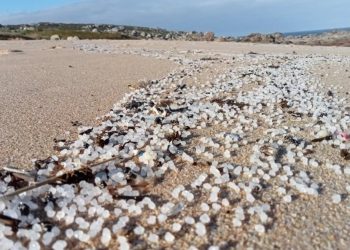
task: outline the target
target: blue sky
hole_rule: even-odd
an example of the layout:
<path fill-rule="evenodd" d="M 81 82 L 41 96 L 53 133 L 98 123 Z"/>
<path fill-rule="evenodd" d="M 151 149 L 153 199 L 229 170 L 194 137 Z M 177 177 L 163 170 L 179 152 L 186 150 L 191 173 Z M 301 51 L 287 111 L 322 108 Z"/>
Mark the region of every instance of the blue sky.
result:
<path fill-rule="evenodd" d="M 350 27 L 350 0 L 14 0 L 8 1 L 0 0 L 0 23 L 6 24 L 33 23 L 42 21 L 59 22 L 104 23 L 159 27 L 177 30 L 213 31 L 220 35 L 241 35 L 253 32 L 261 32 L 265 33 L 278 31 L 285 32 L 344 27 Z"/>
<path fill-rule="evenodd" d="M 0 14 L 11 13 L 21 12 L 25 11 L 27 12 L 39 10 L 43 10 L 52 7 L 62 6 L 63 5 L 73 3 L 78 1 L 70 0 L 9 0 L 11 1 L 4 0 L 6 1 L 2 0 L 0 2 Z"/>

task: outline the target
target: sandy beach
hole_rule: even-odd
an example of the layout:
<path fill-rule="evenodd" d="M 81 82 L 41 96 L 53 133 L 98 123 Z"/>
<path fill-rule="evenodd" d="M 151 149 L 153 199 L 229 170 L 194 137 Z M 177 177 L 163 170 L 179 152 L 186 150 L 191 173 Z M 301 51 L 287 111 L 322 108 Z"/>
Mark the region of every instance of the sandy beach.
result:
<path fill-rule="evenodd" d="M 28 218 L 18 209 L 11 213 L 9 207 L 16 207 L 20 201 L 12 197 L 4 202 L 4 214 L 30 224 L 36 218 L 41 222 L 44 218 L 57 228 L 54 235 L 37 222 L 37 242 L 43 247 L 51 247 L 56 242 L 80 249 L 92 248 L 173 249 L 348 249 L 350 233 L 350 179 L 348 129 L 350 65 L 350 48 L 284 45 L 206 42 L 154 41 L 42 41 L 28 42 L 0 42 L 0 59 L 0 164 L 4 167 L 8 162 L 17 167 L 29 167 L 31 158 L 43 159 L 56 155 L 42 165 L 37 175 L 44 178 L 114 157 L 121 161 L 101 164 L 93 173 L 93 179 L 73 184 L 68 182 L 62 189 L 53 184 L 25 193 L 21 199 L 34 211 L 39 208 L 32 205 L 50 191 L 56 201 L 44 203 L 45 215 Z M 12 241 L 25 246 L 30 238 L 27 228 L 19 233 L 10 233 L 6 236 Z M 3 194 L 15 190 L 3 176 L 2 180 Z M 53 149 L 53 138 L 67 140 L 58 151 Z M 146 190 L 139 188 L 141 180 L 148 183 Z M 155 80 L 143 86 L 142 81 Z M 10 52 L 15 49 L 23 52 Z"/>
<path fill-rule="evenodd" d="M 8 164 L 22 168 L 31 167 L 31 159 L 43 159 L 53 153 L 54 139 L 62 139 L 71 140 L 77 137 L 77 125 L 89 126 L 97 124 L 96 118 L 107 113 L 114 103 L 121 99 L 126 92 L 130 91 L 129 85 L 134 85 L 140 81 L 145 81 L 159 78 L 172 71 L 176 66 L 172 63 L 167 61 L 130 55 L 89 55 L 73 49 L 72 43 L 61 42 L 37 41 L 31 42 L 16 41 L 12 42 L 0 42 L 0 50 L 5 52 L 0 57 L 0 104 L 1 108 L 0 117 L 0 166 Z M 10 52 L 18 49 L 21 52 Z"/>

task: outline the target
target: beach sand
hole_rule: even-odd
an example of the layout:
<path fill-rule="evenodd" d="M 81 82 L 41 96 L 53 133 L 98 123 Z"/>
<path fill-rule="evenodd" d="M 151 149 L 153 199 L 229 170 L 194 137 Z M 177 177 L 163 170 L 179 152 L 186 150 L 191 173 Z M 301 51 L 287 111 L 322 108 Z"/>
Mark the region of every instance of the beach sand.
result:
<path fill-rule="evenodd" d="M 70 42 L 56 42 L 38 41 L 34 42 L 0 42 L 0 48 L 9 49 L 21 49 L 24 53 L 11 53 L 0 58 L 0 81 L 1 87 L 0 91 L 1 119 L 0 159 L 4 162 L 12 156 L 15 163 L 27 165 L 30 158 L 48 156 L 53 152 L 50 147 L 54 138 L 70 130 L 73 134 L 77 127 L 72 127 L 71 121 L 78 121 L 85 125 L 95 124 L 95 117 L 103 115 L 128 91 L 127 85 L 141 79 L 159 79 L 177 67 L 174 62 L 135 55 L 96 53 L 85 53 L 73 50 Z M 178 234 L 182 237 L 171 246 L 175 249 L 186 249 L 193 244 L 205 250 L 212 244 L 222 245 L 222 249 L 346 249 L 349 244 L 350 225 L 349 220 L 349 198 L 345 199 L 341 204 L 333 204 L 330 198 L 335 191 L 345 193 L 345 187 L 348 183 L 348 177 L 338 176 L 322 167 L 319 171 L 308 167 L 298 166 L 301 170 L 314 172 L 314 179 L 327 184 L 325 193 L 316 198 L 301 194 L 288 204 L 275 200 L 271 217 L 273 221 L 265 235 L 259 235 L 250 227 L 245 225 L 236 230 L 232 230 L 232 218 L 233 210 L 229 208 L 219 213 L 217 220 L 217 224 L 213 225 L 206 238 L 196 237 L 193 228 L 185 228 L 186 235 Z M 221 57 L 233 57 L 237 54 L 257 53 L 277 55 L 308 54 L 350 56 L 350 48 L 297 46 L 293 45 L 249 44 L 210 42 L 146 41 L 79 41 L 79 44 L 86 44 L 145 53 L 150 52 L 154 54 L 180 53 L 190 58 L 217 58 L 205 66 L 204 70 L 196 75 L 183 77 L 183 81 L 189 84 L 201 84 L 214 81 L 216 77 L 230 68 L 249 67 L 252 61 L 224 63 L 219 61 Z M 325 87 L 322 91 L 332 90 L 348 99 L 350 69 L 348 64 L 324 61 L 310 70 Z M 199 164 L 190 168 L 183 167 L 177 172 L 172 172 L 149 193 L 171 201 L 171 191 L 178 185 L 190 185 L 200 172 L 209 172 L 209 166 Z M 329 146 L 320 144 L 316 146 L 316 153 L 311 156 L 323 160 L 327 158 L 346 164 L 335 149 Z M 200 132 L 197 136 L 214 136 L 223 129 L 214 126 Z M 248 162 L 244 154 L 235 158 L 235 162 L 244 165 Z M 171 224 L 154 226 L 161 231 L 170 230 Z M 193 209 L 187 208 L 197 220 L 201 212 Z M 261 132 L 258 128 L 251 136 L 252 140 L 259 137 Z M 246 91 L 256 88 L 254 84 L 246 84 Z M 302 134 L 303 138 L 311 140 L 312 136 L 308 134 Z M 194 148 L 197 141 L 193 140 L 189 148 Z M 177 222 L 177 218 L 170 218 L 171 222 Z M 253 223 L 258 223 L 258 219 L 252 219 Z M 140 244 L 137 248 L 142 249 L 144 245 Z M 159 245 L 165 249 L 168 245 Z"/>
<path fill-rule="evenodd" d="M 0 57 L 0 125 L 0 167 L 9 164 L 19 167 L 30 167 L 32 158 L 40 159 L 45 158 L 54 153 L 53 149 L 54 139 L 72 139 L 76 137 L 77 127 L 71 122 L 88 126 L 96 124 L 96 117 L 106 114 L 113 105 L 129 90 L 128 85 L 149 79 L 158 79 L 177 67 L 171 62 L 131 55 L 124 55 L 86 54 L 73 49 L 72 43 L 61 42 L 37 41 L 30 42 L 22 41 L 12 41 L 10 42 L 0 42 L 0 49 L 4 51 L 19 50 L 19 52 L 11 52 Z M 66 136 L 68 131 L 72 136 Z"/>

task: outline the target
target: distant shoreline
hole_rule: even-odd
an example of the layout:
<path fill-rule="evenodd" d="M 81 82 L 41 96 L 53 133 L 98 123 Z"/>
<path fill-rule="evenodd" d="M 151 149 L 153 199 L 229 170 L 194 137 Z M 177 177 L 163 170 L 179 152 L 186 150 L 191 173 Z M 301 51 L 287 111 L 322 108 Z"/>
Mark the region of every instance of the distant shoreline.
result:
<path fill-rule="evenodd" d="M 332 29 L 325 29 L 317 30 L 303 31 L 291 32 L 287 32 L 281 33 L 285 36 L 299 36 L 316 35 L 320 35 L 324 33 L 340 32 L 344 31 L 346 32 L 350 32 L 350 28 L 334 28 Z"/>
<path fill-rule="evenodd" d="M 283 44 L 330 46 L 337 46 L 350 47 L 350 28 L 340 28 L 320 30 L 293 32 L 282 33 L 278 32 L 269 34 L 255 33 L 244 36 L 216 36 L 214 32 L 208 31 L 207 32 L 193 31 L 188 32 L 184 31 L 172 31 L 160 28 L 141 27 L 135 26 L 100 24 L 77 24 L 55 23 L 39 23 L 35 24 L 7 25 L 0 25 L 0 40 L 69 40 L 73 41 L 78 40 L 97 40 L 101 39 L 105 40 L 153 40 L 188 41 L 205 41 L 209 42 L 213 41 L 226 42 L 239 42 Z"/>

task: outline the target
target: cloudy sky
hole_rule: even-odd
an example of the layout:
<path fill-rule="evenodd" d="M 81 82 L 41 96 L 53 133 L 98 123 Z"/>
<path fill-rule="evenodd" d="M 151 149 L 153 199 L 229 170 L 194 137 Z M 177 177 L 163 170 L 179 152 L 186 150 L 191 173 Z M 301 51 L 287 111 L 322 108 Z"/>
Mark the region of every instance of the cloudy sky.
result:
<path fill-rule="evenodd" d="M 5 24 L 32 23 L 44 21 L 55 22 L 96 23 L 104 23 L 159 27 L 175 30 L 183 30 L 212 31 L 220 35 L 242 35 L 253 32 L 285 32 L 344 27 L 350 27 L 350 0 L 9 0 L 0 0 L 0 23 Z"/>

